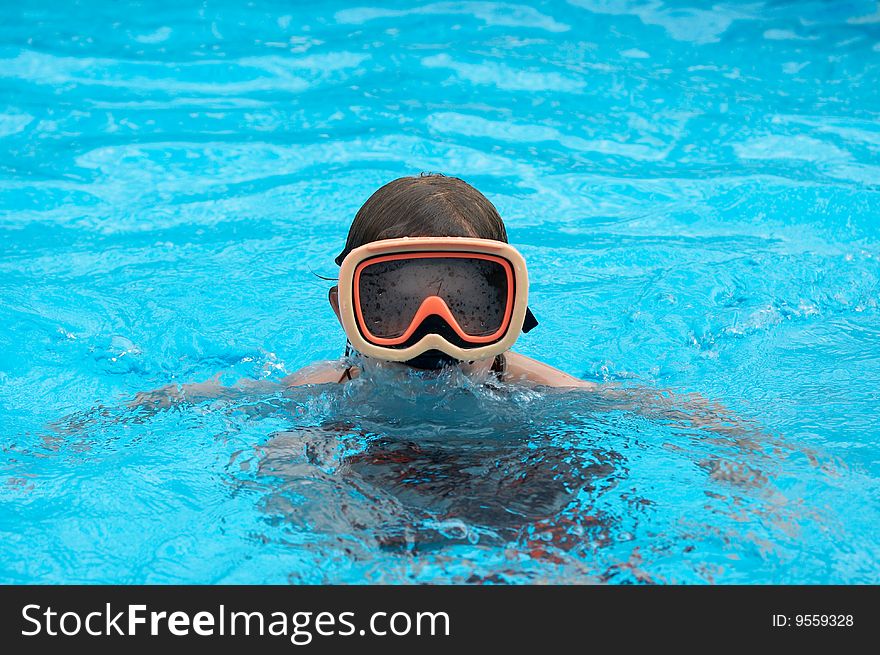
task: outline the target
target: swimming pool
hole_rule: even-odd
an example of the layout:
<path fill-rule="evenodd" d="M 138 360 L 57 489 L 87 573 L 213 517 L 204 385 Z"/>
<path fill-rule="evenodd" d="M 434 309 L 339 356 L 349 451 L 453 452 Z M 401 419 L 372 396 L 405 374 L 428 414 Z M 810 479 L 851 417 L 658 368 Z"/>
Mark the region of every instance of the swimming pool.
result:
<path fill-rule="evenodd" d="M 880 579 L 880 83 L 880 15 L 874 2 L 704 3 L 577 0 L 545 3 L 441 2 L 419 4 L 179 2 L 4 5 L 0 10 L 0 346 L 0 581 L 57 583 L 470 582 L 877 583 Z M 415 380 L 378 394 L 365 384 L 276 392 L 249 391 L 151 410 L 127 406 L 134 395 L 173 383 L 277 379 L 316 359 L 340 357 L 345 338 L 325 300 L 337 255 L 354 212 L 383 182 L 423 170 L 462 176 L 494 201 L 531 268 L 533 308 L 542 325 L 519 341 L 517 349 L 581 377 L 618 386 L 616 395 L 459 386 L 456 380 Z M 696 392 L 740 417 L 736 427 L 711 425 L 683 399 Z M 675 390 L 675 396 L 645 398 L 644 389 Z"/>

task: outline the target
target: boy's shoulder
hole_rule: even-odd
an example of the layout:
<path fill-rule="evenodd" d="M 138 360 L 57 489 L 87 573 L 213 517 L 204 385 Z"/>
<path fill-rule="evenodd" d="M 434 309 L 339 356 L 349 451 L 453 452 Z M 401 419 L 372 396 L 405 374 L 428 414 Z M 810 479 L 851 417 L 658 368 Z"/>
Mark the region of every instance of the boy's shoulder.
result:
<path fill-rule="evenodd" d="M 314 384 L 323 384 L 340 382 L 346 380 L 345 371 L 349 368 L 343 360 L 331 360 L 329 361 L 319 361 L 302 368 L 282 379 L 282 384 L 287 387 Z"/>
<path fill-rule="evenodd" d="M 564 387 L 597 388 L 596 384 L 570 375 L 549 365 L 521 354 L 509 350 L 505 355 L 507 369 L 505 378 L 512 382 L 524 382 L 553 387 Z"/>
<path fill-rule="evenodd" d="M 597 388 L 595 383 L 579 379 L 549 365 L 513 351 L 505 353 L 506 363 L 505 380 L 512 382 L 527 383 L 555 387 L 568 387 Z M 359 374 L 357 367 L 350 367 L 344 360 L 336 360 L 315 362 L 284 378 L 281 383 L 286 387 L 318 384 L 339 383 L 346 382 Z"/>

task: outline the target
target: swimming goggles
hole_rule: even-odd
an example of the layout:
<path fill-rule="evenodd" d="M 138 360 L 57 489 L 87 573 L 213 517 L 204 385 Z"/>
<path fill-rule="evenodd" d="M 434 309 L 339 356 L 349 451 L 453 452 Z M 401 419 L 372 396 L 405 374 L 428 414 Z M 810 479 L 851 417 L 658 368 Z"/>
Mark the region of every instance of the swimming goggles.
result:
<path fill-rule="evenodd" d="M 338 292 L 341 322 L 353 348 L 363 355 L 384 360 L 406 362 L 430 351 L 438 351 L 458 361 L 474 361 L 496 356 L 509 349 L 522 331 L 527 331 L 538 324 L 527 307 L 528 279 L 525 261 L 519 252 L 507 243 L 493 240 L 452 237 L 418 237 L 376 241 L 352 250 L 341 263 Z"/>

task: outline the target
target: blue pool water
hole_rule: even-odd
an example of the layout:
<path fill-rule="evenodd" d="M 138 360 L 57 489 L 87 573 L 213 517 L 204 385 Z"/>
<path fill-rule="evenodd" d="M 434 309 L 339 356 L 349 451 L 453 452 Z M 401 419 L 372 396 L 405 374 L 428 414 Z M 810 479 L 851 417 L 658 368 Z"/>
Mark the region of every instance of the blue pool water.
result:
<path fill-rule="evenodd" d="M 874 2 L 680 2 L 604 0 L 518 4 L 486 2 L 382 3 L 199 2 L 119 3 L 2 3 L 0 25 L 0 582 L 149 583 L 492 582 L 877 583 L 880 577 L 880 14 Z M 325 300 L 331 277 L 351 218 L 370 193 L 391 178 L 435 170 L 462 177 L 494 201 L 531 268 L 533 308 L 542 325 L 517 343 L 519 351 L 606 386 L 601 393 L 473 386 L 452 377 L 291 389 L 255 387 L 177 403 L 138 394 L 176 383 L 276 381 L 312 361 L 340 357 L 345 338 Z"/>

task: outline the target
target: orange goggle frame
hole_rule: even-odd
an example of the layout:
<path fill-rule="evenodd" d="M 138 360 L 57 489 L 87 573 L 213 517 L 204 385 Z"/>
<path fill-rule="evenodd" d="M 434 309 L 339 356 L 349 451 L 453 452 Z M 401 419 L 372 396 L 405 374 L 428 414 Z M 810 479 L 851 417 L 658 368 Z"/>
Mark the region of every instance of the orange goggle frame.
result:
<path fill-rule="evenodd" d="M 352 347 L 363 355 L 390 361 L 408 361 L 429 350 L 438 350 L 458 360 L 473 361 L 493 357 L 508 350 L 519 336 L 527 313 L 528 279 L 525 261 L 518 251 L 508 244 L 494 240 L 451 237 L 419 237 L 376 241 L 352 250 L 341 263 L 339 282 L 339 304 L 341 321 Z M 486 335 L 472 335 L 463 329 L 445 302 L 438 296 L 427 296 L 402 334 L 390 337 L 380 337 L 371 333 L 363 316 L 359 294 L 361 272 L 370 265 L 392 261 L 421 258 L 437 258 L 480 259 L 499 264 L 504 270 L 507 286 L 506 303 L 500 325 L 493 333 Z M 429 333 L 414 343 L 404 346 L 425 319 L 433 315 L 440 316 L 463 342 L 455 345 L 439 334 Z"/>

